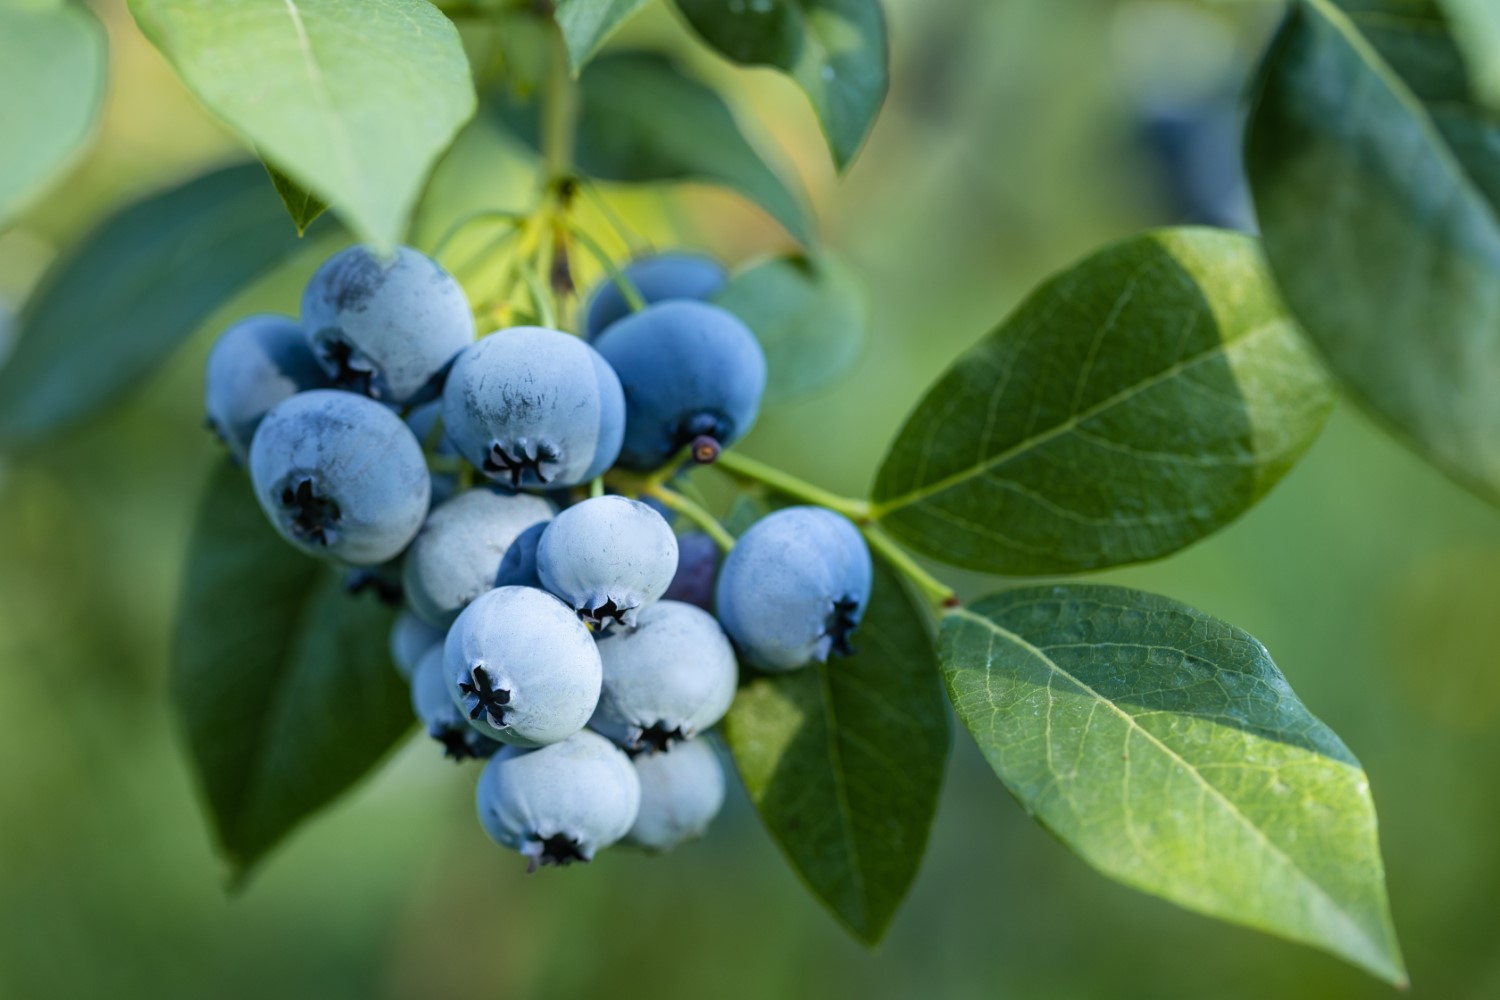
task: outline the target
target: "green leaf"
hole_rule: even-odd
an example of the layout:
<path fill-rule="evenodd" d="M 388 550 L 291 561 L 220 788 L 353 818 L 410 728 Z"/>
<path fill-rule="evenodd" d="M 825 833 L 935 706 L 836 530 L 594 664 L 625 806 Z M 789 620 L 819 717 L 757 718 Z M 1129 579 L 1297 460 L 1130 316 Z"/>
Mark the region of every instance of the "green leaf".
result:
<path fill-rule="evenodd" d="M 770 66 L 789 74 L 807 94 L 823 126 L 835 162 L 841 170 L 849 165 L 872 127 L 886 95 L 889 82 L 887 32 L 879 0 L 767 0 L 727 4 L 720 0 L 676 0 L 677 6 L 702 38 L 727 58 L 739 64 Z"/>
<path fill-rule="evenodd" d="M 304 235 L 309 225 L 326 210 L 327 205 L 308 191 L 298 185 L 270 163 L 263 163 L 277 193 L 296 227 L 299 236 Z"/>
<path fill-rule="evenodd" d="M 947 616 L 940 630 L 940 658 L 953 706 L 997 774 L 1025 808 L 1071 849 L 1107 876 L 1193 910 L 1325 949 L 1392 983 L 1405 984 L 1405 972 L 1388 909 L 1373 806 L 1366 775 L 1344 744 L 1299 701 L 1260 643 L 1239 629 L 1171 600 L 1116 586 L 1030 587 L 994 595 Z"/>
<path fill-rule="evenodd" d="M 203 498 L 185 576 L 175 632 L 170 690 L 221 846 L 240 880 L 295 826 L 343 793 L 376 765 L 412 725 L 409 694 L 389 662 L 385 645 L 393 614 L 370 595 L 350 596 L 333 568 L 305 557 L 276 536 L 254 499 L 247 476 L 225 464 L 216 471 Z"/>
<path fill-rule="evenodd" d="M 83 5 L 61 0 L 36 0 L 30 3 L 0 3 L 0 136 L 4 137 L 4 154 L 0 158 L 0 225 L 13 215 L 20 205 L 56 179 L 59 172 L 89 136 L 102 103 L 106 77 L 107 47 L 104 29 Z"/>
<path fill-rule="evenodd" d="M 297 237 L 289 230 L 259 165 L 247 164 L 215 171 L 129 206 L 100 225 L 50 271 L 23 310 L 19 322 L 21 336 L 14 354 L 0 370 L 0 442 L 28 445 L 101 412 L 146 378 L 231 295 L 299 249 Z"/>
<path fill-rule="evenodd" d="M 387 251 L 399 242 L 412 207 L 431 166 L 475 108 L 474 88 L 456 27 L 426 0 L 273 0 L 130 0 L 130 8 L 143 31 L 163 53 L 196 96 L 259 152 L 331 207 L 361 239 Z"/>
<path fill-rule="evenodd" d="M 801 194 L 795 192 L 767 164 L 744 137 L 723 99 L 703 82 L 688 76 L 664 56 L 640 52 L 609 52 L 590 63 L 580 79 L 580 108 L 575 160 L 581 172 L 604 181 L 634 184 L 697 181 L 729 187 L 761 206 L 803 244 L 815 241 L 813 223 Z M 497 95 L 494 111 L 511 131 L 534 148 L 538 147 L 535 106 L 515 104 L 503 95 Z"/>
<path fill-rule="evenodd" d="M 647 0 L 557 0 L 555 7 L 555 18 L 564 38 L 572 71 L 577 75 L 610 35 L 629 17 L 646 4 Z"/>
<path fill-rule="evenodd" d="M 853 935 L 871 945 L 881 938 L 918 870 L 939 796 L 949 744 L 948 719 L 926 616 L 891 570 L 877 560 L 873 599 L 855 638 L 858 654 L 784 674 L 755 677 L 743 686 L 725 723 L 725 735 L 747 790 L 769 832 L 807 886 Z"/>
<path fill-rule="evenodd" d="M 769 373 L 765 401 L 774 402 L 804 395 L 831 384 L 853 366 L 866 339 L 868 315 L 859 278 L 838 260 L 826 255 L 815 258 L 793 255 L 770 258 L 734 275 L 714 301 L 739 317 L 755 332 L 766 353 Z"/>
<path fill-rule="evenodd" d="M 1500 121 L 1475 102 L 1459 54 L 1436 7 L 1427 0 L 1363 0 L 1338 6 L 1322 0 L 1295 3 L 1264 64 L 1247 140 L 1247 165 L 1269 260 L 1286 301 L 1352 395 L 1438 468 L 1495 503 L 1500 503 L 1500 154 Z"/>
<path fill-rule="evenodd" d="M 906 423 L 881 467 L 874 490 L 875 514 L 892 534 L 929 556 L 968 568 L 1013 575 L 1077 572 L 1156 558 L 1178 550 L 1234 520 L 1269 491 L 1314 440 L 1334 401 L 1328 380 L 1278 300 L 1254 239 L 1211 229 L 1151 232 L 1100 252 L 1043 285 L 1001 326 L 956 363 L 934 386 Z"/>
<path fill-rule="evenodd" d="M 1444 0 L 1444 6 L 1475 81 L 1476 90 L 1492 111 L 1500 110 L 1500 6 L 1492 0 Z"/>

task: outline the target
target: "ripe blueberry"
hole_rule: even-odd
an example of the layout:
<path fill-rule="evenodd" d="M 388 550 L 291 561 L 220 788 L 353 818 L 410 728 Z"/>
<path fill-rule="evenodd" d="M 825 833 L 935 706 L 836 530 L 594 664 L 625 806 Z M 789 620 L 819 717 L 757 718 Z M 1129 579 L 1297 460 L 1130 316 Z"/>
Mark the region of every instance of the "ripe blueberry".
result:
<path fill-rule="evenodd" d="M 719 292 L 727 282 L 727 272 L 718 261 L 703 255 L 687 253 L 670 253 L 641 258 L 623 268 L 623 275 L 629 279 L 647 305 L 664 301 L 682 299 L 706 301 Z M 605 279 L 595 287 L 586 315 L 585 334 L 590 340 L 595 339 L 609 326 L 630 314 L 630 306 L 619 286 L 612 279 Z"/>
<path fill-rule="evenodd" d="M 598 645 L 603 667 L 603 689 L 589 726 L 634 753 L 655 753 L 670 750 L 717 723 L 728 710 L 735 694 L 738 672 L 733 647 L 712 615 L 690 604 L 662 600 L 641 610 L 632 629 L 614 631 L 599 638 Z"/>
<path fill-rule="evenodd" d="M 507 746 L 486 764 L 476 789 L 476 806 L 481 823 L 492 840 L 529 858 L 531 871 L 540 866 L 591 861 L 596 852 L 620 840 L 635 823 L 641 800 L 640 781 L 631 762 L 624 753 L 599 735 L 584 730 L 560 742 L 530 751 Z"/>
<path fill-rule="evenodd" d="M 656 468 L 699 437 L 708 437 L 725 447 L 742 437 L 756 421 L 767 375 L 765 356 L 755 335 L 733 313 L 701 302 L 678 300 L 653 305 L 612 325 L 595 343 L 599 352 L 618 374 L 625 395 L 626 429 L 619 464 L 641 469 Z"/>
<path fill-rule="evenodd" d="M 442 648 L 438 646 L 432 648 L 421 658 L 411 679 L 411 698 L 414 713 L 431 738 L 443 746 L 444 755 L 456 761 L 490 756 L 503 745 L 488 737 L 472 726 L 452 700 L 445 675 Z"/>
<path fill-rule="evenodd" d="M 316 357 L 338 386 L 396 405 L 417 401 L 433 392 L 436 380 L 456 354 L 474 340 L 474 326 L 469 304 L 460 285 L 434 261 L 410 247 L 399 247 L 391 260 L 383 260 L 364 246 L 352 246 L 334 255 L 316 271 L 305 290 L 301 305 L 302 321 Z"/>
<path fill-rule="evenodd" d="M 519 536 L 529 528 L 550 521 L 556 509 L 548 499 L 528 494 L 510 494 L 483 487 L 464 491 L 433 510 L 407 552 L 403 570 L 403 591 L 412 609 L 430 625 L 448 628 L 463 608 L 482 593 L 501 585 L 498 576 L 504 559 Z"/>
<path fill-rule="evenodd" d="M 287 399 L 268 412 L 251 443 L 249 466 L 258 501 L 278 531 L 295 546 L 311 554 L 327 556 L 352 565 L 376 565 L 397 556 L 415 536 L 429 507 L 430 479 L 419 444 L 404 423 L 389 409 L 367 398 L 336 390 L 310 390 Z"/>
<path fill-rule="evenodd" d="M 718 755 L 706 736 L 674 747 L 671 753 L 637 756 L 633 761 L 641 787 L 641 801 L 636 821 L 625 838 L 625 842 L 653 851 L 666 851 L 682 843 L 702 836 L 723 805 L 726 781 L 724 771 Z"/>
<path fill-rule="evenodd" d="M 542 534 L 537 553 L 537 568 L 544 587 L 573 607 L 584 620 L 603 629 L 618 623 L 633 626 L 638 610 L 659 599 L 670 584 L 678 563 L 677 539 L 664 519 L 646 504 L 620 496 L 608 495 L 582 501 L 559 514 Z"/>
<path fill-rule="evenodd" d="M 853 651 L 850 639 L 868 605 L 872 583 L 872 564 L 868 549 L 857 528 L 843 516 L 819 507 L 790 507 L 765 516 L 746 532 L 724 560 L 715 592 L 720 621 L 743 655 L 754 664 L 771 672 L 795 669 L 813 660 L 826 661 L 830 654 L 847 655 Z"/>
<path fill-rule="evenodd" d="M 423 655 L 433 648 L 441 649 L 446 633 L 425 623 L 409 610 L 404 610 L 395 618 L 389 638 L 389 650 L 392 661 L 399 675 L 409 681 Z"/>
<path fill-rule="evenodd" d="M 291 319 L 273 315 L 254 315 L 229 326 L 219 337 L 209 355 L 205 375 L 205 407 L 207 423 L 240 463 L 245 461 L 254 432 L 268 410 L 298 392 L 326 385 L 326 378 L 309 349 L 301 326 Z"/>
<path fill-rule="evenodd" d="M 485 592 L 461 612 L 447 635 L 444 648 L 445 673 L 454 702 L 480 731 L 503 742 L 527 747 L 559 742 L 582 729 L 597 705 L 602 679 L 601 660 L 591 635 L 572 611 L 555 598 L 537 589 L 511 586 Z"/>
<path fill-rule="evenodd" d="M 603 473 L 616 461 L 624 431 L 624 401 L 618 378 L 606 362 L 584 341 L 557 331 L 534 327 L 517 327 L 492 334 L 465 350 L 454 364 L 443 394 L 443 417 L 448 434 L 465 458 L 492 478 L 509 487 L 563 487 L 583 484 Z"/>
<path fill-rule="evenodd" d="M 458 453 L 441 424 L 441 400 L 437 399 L 413 408 L 406 416 L 406 423 L 422 446 L 425 453 L 435 457 L 457 461 Z M 431 504 L 435 507 L 452 497 L 459 490 L 460 478 L 456 471 L 435 471 L 431 472 L 432 494 Z"/>
<path fill-rule="evenodd" d="M 713 612 L 713 585 L 718 563 L 719 547 L 705 532 L 684 532 L 678 536 L 679 556 L 677 569 L 672 581 L 662 599 L 686 602 L 709 612 Z"/>

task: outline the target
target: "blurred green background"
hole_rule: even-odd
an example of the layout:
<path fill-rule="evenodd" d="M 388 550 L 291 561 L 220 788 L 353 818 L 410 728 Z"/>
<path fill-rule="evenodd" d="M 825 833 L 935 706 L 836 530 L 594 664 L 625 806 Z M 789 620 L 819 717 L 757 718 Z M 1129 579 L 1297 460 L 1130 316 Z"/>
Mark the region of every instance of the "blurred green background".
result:
<path fill-rule="evenodd" d="M 472 814 L 473 769 L 454 769 L 414 736 L 374 778 L 291 839 L 237 898 L 229 898 L 164 695 L 171 621 L 196 494 L 218 454 L 201 425 L 201 364 L 216 328 L 251 309 L 295 312 L 299 287 L 329 247 L 317 246 L 237 299 L 127 405 L 41 453 L 0 458 L 0 997 L 538 997 L 1155 997 L 1380 996 L 1390 991 L 1322 954 L 1193 916 L 1098 877 L 1023 815 L 960 732 L 925 866 L 886 942 L 871 954 L 851 942 L 798 884 L 737 790 L 710 837 L 663 860 L 613 850 L 592 865 L 526 877 L 523 863 L 487 842 Z M 736 106 L 815 193 L 829 243 L 854 264 L 871 288 L 872 340 L 858 368 L 838 388 L 767 414 L 745 449 L 841 491 L 865 490 L 885 444 L 925 386 L 1047 274 L 1110 240 L 1185 217 L 1170 171 L 1142 140 L 1142 116 L 1170 94 L 1205 100 L 1238 89 L 1279 13 L 1274 5 L 1220 6 L 1139 0 L 890 0 L 895 88 L 868 147 L 844 181 L 834 179 L 810 113 L 793 85 L 768 73 L 738 73 L 694 51 L 693 64 L 732 90 Z M 1267 501 L 1230 529 L 1165 562 L 1107 576 L 1183 600 L 1250 630 L 1266 644 L 1306 703 L 1343 737 L 1367 767 L 1380 815 L 1391 897 L 1417 997 L 1500 997 L 1500 779 L 1500 613 L 1500 515 L 1449 484 L 1344 406 L 1305 461 Z M 0 239 L 0 297 L 18 303 L 53 256 L 114 206 L 243 153 L 186 95 L 116 2 L 104 2 L 113 66 L 104 126 L 86 157 Z M 624 193 L 618 204 L 641 229 L 738 259 L 784 247 L 784 234 L 729 194 Z M 522 205 L 527 171 L 506 139 L 479 123 L 439 168 L 415 238 L 420 246 L 466 207 Z M 632 23 L 623 41 L 693 49 L 672 17 L 656 10 Z M 970 597 L 997 582 L 954 574 Z"/>

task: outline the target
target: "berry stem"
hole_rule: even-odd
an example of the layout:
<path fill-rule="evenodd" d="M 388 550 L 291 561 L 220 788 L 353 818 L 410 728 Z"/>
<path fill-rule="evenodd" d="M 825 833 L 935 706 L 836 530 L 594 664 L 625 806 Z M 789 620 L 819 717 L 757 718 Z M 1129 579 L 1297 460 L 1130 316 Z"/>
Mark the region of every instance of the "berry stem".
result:
<path fill-rule="evenodd" d="M 684 495 L 657 483 L 651 483 L 646 486 L 642 493 L 659 501 L 666 506 L 692 521 L 714 540 L 721 550 L 727 553 L 735 546 L 735 539 L 714 516 L 697 503 Z"/>
<path fill-rule="evenodd" d="M 872 522 L 861 526 L 861 530 L 872 550 L 877 553 L 921 591 L 923 595 L 935 606 L 946 608 L 956 607 L 960 601 L 953 589 L 934 577 L 916 562 L 914 558 L 881 528 Z"/>
<path fill-rule="evenodd" d="M 595 239 L 575 223 L 569 223 L 568 232 L 592 255 L 605 271 L 609 278 L 619 290 L 633 312 L 640 311 L 646 307 L 645 301 L 634 284 L 614 262 L 609 255 Z"/>
<path fill-rule="evenodd" d="M 554 25 L 550 72 L 544 85 L 541 133 L 546 174 L 550 178 L 559 178 L 571 174 L 577 110 L 576 89 L 571 73 L 566 45 L 561 29 Z"/>
<path fill-rule="evenodd" d="M 714 464 L 738 479 L 760 483 L 788 496 L 833 510 L 860 524 L 867 524 L 871 519 L 871 508 L 868 502 L 832 493 L 773 467 L 735 452 L 723 451 Z"/>

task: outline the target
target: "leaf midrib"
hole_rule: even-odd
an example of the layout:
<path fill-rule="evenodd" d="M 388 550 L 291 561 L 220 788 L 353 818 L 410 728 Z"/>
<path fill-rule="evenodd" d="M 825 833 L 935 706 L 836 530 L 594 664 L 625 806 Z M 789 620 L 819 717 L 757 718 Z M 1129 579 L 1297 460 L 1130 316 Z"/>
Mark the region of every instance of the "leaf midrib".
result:
<path fill-rule="evenodd" d="M 342 171 L 348 183 L 359 187 L 360 174 L 356 167 L 357 159 L 354 155 L 351 138 L 343 121 L 333 108 L 332 99 L 313 51 L 310 37 L 307 32 L 296 0 L 282 0 L 296 34 L 303 64 L 308 76 L 310 89 L 319 108 L 322 117 L 330 126 L 329 130 L 338 157 L 343 163 Z M 298 178 L 305 190 L 311 191 L 304 178 Z"/>
<path fill-rule="evenodd" d="M 1030 435 L 1005 450 L 959 472 L 936 481 L 925 487 L 874 503 L 871 515 L 878 520 L 905 507 L 963 485 L 1024 454 L 1070 432 L 1098 416 L 1180 375 L 1196 365 L 1245 346 L 1262 334 L 1284 327 L 1289 321 L 1284 317 L 1278 317 L 1241 333 L 1232 339 L 1218 341 L 1211 348 L 1179 360 L 1161 371 L 1128 386 L 1087 409 L 1080 411 L 1039 433 Z"/>
<path fill-rule="evenodd" d="M 1386 956 L 1386 951 L 1346 909 L 1337 903 L 1324 887 L 1275 843 L 1226 796 L 1185 759 L 1139 723 L 1134 717 L 1057 663 L 1039 647 L 988 618 L 964 607 L 950 612 L 952 616 L 982 625 L 1002 638 L 1022 648 L 1057 674 L 1118 716 L 1131 731 L 1139 734 L 1196 782 L 1247 830 L 1251 831 L 1270 853 L 1279 858 L 1324 900 L 1374 956 Z M 1392 965 L 1395 971 L 1400 972 L 1400 963 L 1397 959 Z M 987 664 L 985 672 L 987 677 L 992 671 Z"/>

